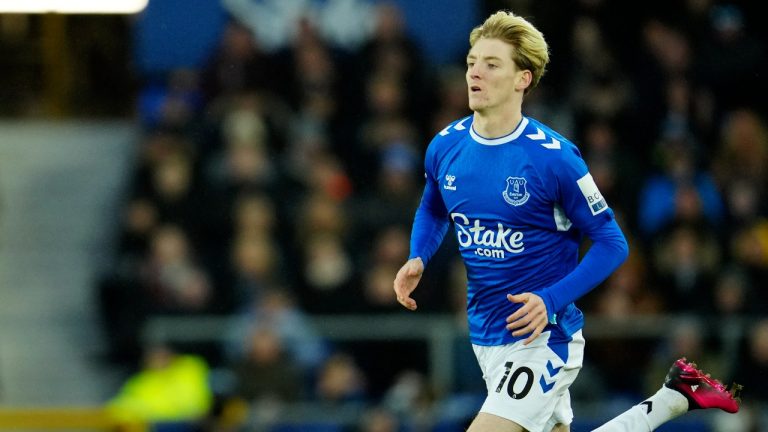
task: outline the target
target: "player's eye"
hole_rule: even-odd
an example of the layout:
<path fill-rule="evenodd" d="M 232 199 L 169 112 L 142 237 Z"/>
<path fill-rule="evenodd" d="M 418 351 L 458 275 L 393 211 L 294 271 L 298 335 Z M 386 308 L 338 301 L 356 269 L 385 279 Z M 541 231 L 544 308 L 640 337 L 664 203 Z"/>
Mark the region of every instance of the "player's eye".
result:
<path fill-rule="evenodd" d="M 470 68 L 474 66 L 474 63 L 472 62 L 467 62 L 467 67 Z"/>
<path fill-rule="evenodd" d="M 498 65 L 491 63 L 489 63 L 488 66 L 489 69 L 494 69 L 498 68 Z"/>

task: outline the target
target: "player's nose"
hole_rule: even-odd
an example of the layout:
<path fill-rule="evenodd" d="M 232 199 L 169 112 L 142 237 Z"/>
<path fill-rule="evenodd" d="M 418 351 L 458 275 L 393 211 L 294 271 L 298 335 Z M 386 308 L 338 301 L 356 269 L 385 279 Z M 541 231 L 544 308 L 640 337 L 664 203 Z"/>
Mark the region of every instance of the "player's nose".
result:
<path fill-rule="evenodd" d="M 480 69 L 477 64 L 475 64 L 467 68 L 467 76 L 469 81 L 480 79 L 481 75 L 480 74 Z"/>

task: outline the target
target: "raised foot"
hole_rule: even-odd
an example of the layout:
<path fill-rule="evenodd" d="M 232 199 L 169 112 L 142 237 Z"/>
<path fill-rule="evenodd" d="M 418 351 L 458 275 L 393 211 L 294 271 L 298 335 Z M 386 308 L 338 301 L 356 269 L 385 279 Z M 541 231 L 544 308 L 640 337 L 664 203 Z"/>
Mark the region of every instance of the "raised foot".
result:
<path fill-rule="evenodd" d="M 687 361 L 684 357 L 675 361 L 666 376 L 664 385 L 683 394 L 689 400 L 689 410 L 698 409 L 718 408 L 730 413 L 738 412 L 741 402 L 740 393 L 744 386 L 733 383 L 729 391 L 719 380 L 711 378 L 708 374 L 697 368 L 695 363 Z"/>

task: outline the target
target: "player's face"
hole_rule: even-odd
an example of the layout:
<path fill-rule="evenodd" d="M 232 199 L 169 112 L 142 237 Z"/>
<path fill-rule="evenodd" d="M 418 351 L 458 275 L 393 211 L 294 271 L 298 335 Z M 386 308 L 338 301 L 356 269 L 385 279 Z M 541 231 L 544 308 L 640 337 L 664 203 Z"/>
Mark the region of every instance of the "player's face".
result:
<path fill-rule="evenodd" d="M 512 45 L 497 39 L 480 38 L 470 50 L 467 57 L 467 67 L 466 78 L 468 86 L 469 106 L 473 111 L 482 112 L 513 103 L 521 103 L 522 92 L 525 87 L 521 88 L 522 74 L 527 71 L 520 71 L 512 59 L 513 49 Z"/>

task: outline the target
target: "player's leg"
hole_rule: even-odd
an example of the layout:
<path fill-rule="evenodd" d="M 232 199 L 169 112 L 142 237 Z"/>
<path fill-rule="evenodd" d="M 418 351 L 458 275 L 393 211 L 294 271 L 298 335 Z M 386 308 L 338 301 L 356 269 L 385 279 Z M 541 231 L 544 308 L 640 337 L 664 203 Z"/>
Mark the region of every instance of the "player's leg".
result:
<path fill-rule="evenodd" d="M 562 397 L 558 401 L 555 410 L 543 430 L 546 432 L 570 432 L 570 424 L 573 417 L 573 412 L 571 406 L 570 395 L 569 391 L 564 393 Z"/>
<path fill-rule="evenodd" d="M 474 420 L 467 431 L 468 432 L 481 432 L 488 431 L 511 432 L 527 432 L 523 427 L 512 421 L 494 415 L 480 412 Z M 558 424 L 551 429 L 551 432 L 570 432 L 570 425 Z"/>
<path fill-rule="evenodd" d="M 510 432 L 551 430 L 557 424 L 569 425 L 573 417 L 568 389 L 575 379 L 582 365 L 583 359 L 584 340 L 579 331 L 568 340 L 550 341 L 550 332 L 545 332 L 531 344 L 526 346 L 520 342 L 503 346 L 474 347 L 488 390 L 488 395 L 478 415 L 469 427 L 469 432 L 509 431 Z"/>
<path fill-rule="evenodd" d="M 696 368 L 695 364 L 689 363 L 683 358 L 674 362 L 667 375 L 664 384 L 658 392 L 648 399 L 637 405 L 595 430 L 595 432 L 646 432 L 654 430 L 661 425 L 691 410 L 698 409 L 718 408 L 730 413 L 738 412 L 740 401 L 738 395 L 742 387 L 734 384 L 730 392 L 723 384 Z"/>
<path fill-rule="evenodd" d="M 471 424 L 467 432 L 484 432 L 488 431 L 511 432 L 526 432 L 526 429 L 512 421 L 495 415 L 481 412 L 476 417 Z"/>

